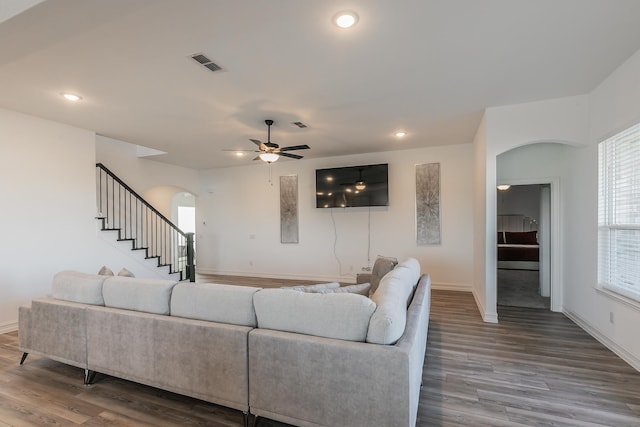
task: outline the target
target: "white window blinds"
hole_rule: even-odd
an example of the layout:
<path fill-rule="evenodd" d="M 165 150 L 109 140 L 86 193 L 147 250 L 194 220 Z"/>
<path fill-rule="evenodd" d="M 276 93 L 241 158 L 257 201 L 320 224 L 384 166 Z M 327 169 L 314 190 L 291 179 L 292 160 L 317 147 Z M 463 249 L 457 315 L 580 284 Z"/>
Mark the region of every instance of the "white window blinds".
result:
<path fill-rule="evenodd" d="M 598 240 L 598 281 L 600 286 L 640 302 L 640 123 L 630 128 L 604 141 L 599 144 Z"/>

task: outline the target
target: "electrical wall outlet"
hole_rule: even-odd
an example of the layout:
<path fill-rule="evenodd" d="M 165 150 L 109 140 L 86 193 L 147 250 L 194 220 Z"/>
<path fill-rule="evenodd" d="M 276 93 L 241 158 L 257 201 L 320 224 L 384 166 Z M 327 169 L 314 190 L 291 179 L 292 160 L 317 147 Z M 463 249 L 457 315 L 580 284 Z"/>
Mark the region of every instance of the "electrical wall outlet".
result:
<path fill-rule="evenodd" d="M 610 315 L 610 323 L 613 324 L 614 322 L 614 314 L 611 310 Z"/>

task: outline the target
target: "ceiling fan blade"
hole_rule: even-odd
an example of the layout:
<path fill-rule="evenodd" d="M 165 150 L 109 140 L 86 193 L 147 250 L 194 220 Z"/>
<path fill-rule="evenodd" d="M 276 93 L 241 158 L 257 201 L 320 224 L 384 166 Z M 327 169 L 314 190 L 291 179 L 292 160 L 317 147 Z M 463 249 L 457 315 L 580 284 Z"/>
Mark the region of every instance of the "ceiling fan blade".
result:
<path fill-rule="evenodd" d="M 258 156 L 253 159 L 251 159 L 255 161 L 256 160 L 261 160 L 260 156 Z"/>
<path fill-rule="evenodd" d="M 295 159 L 302 159 L 303 157 L 303 156 L 287 153 L 279 153 L 281 156 L 286 157 L 292 158 Z"/>
<path fill-rule="evenodd" d="M 267 145 L 266 145 L 259 140 L 253 139 L 248 139 L 259 147 L 260 151 L 266 151 L 267 149 Z"/>
<path fill-rule="evenodd" d="M 280 151 L 289 151 L 305 149 L 310 149 L 310 148 L 307 144 L 303 145 L 291 146 L 280 148 Z"/>

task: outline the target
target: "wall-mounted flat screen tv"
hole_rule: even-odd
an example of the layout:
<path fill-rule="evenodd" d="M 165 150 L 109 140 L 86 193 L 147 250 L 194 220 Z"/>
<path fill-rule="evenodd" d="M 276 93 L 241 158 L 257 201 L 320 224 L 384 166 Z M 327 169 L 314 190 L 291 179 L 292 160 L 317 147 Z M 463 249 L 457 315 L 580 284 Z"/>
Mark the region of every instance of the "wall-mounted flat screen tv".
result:
<path fill-rule="evenodd" d="M 316 208 L 351 207 L 388 206 L 388 164 L 377 164 L 375 165 L 368 165 L 322 169 L 316 170 Z"/>

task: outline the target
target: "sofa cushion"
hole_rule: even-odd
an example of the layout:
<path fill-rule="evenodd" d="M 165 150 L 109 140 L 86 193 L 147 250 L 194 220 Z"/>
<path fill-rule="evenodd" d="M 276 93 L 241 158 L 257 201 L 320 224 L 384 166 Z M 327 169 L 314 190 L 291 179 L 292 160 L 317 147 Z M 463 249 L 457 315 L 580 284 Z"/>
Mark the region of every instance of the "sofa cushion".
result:
<path fill-rule="evenodd" d="M 370 318 L 376 306 L 370 299 L 361 295 L 346 293 L 340 293 L 324 294 L 299 292 L 282 289 L 264 289 L 255 293 L 254 298 L 254 304 L 259 328 L 264 328 L 338 339 L 354 341 L 365 341 Z"/>
<path fill-rule="evenodd" d="M 372 269 L 370 281 L 371 285 L 370 294 L 373 294 L 377 289 L 379 285 L 380 280 L 389 272 L 394 269 L 398 262 L 396 258 L 388 257 L 378 256 L 375 261 Z"/>
<path fill-rule="evenodd" d="M 170 315 L 170 301 L 172 289 L 178 282 L 171 280 L 134 278 L 120 276 L 114 276 L 106 279 L 103 286 L 103 294 L 105 306 L 165 315 Z"/>
<path fill-rule="evenodd" d="M 412 283 L 412 290 L 415 290 L 421 275 L 420 265 L 418 261 L 414 258 L 408 258 L 397 265 L 395 269 L 401 268 L 405 268 L 409 270 L 411 276 L 410 280 Z"/>
<path fill-rule="evenodd" d="M 378 288 L 372 296 L 372 300 L 376 303 L 377 307 L 371 318 L 367 335 L 366 341 L 370 343 L 383 344 L 393 344 L 401 337 L 404 332 L 406 321 L 407 305 L 412 295 L 414 287 L 413 279 L 414 275 L 410 268 L 397 268 L 390 272 L 381 280 Z"/>
<path fill-rule="evenodd" d="M 81 303 L 96 305 L 104 305 L 103 292 L 103 283 L 110 276 L 87 274 L 74 271 L 62 271 L 55 275 L 52 282 L 52 297 L 56 299 Z"/>
<path fill-rule="evenodd" d="M 324 294 L 333 293 L 350 293 L 359 294 L 364 296 L 368 296 L 370 291 L 370 287 L 371 287 L 370 283 L 364 283 L 360 284 L 356 284 L 342 287 L 323 289 L 314 292 Z"/>
<path fill-rule="evenodd" d="M 329 283 L 324 283 L 311 285 L 289 286 L 285 286 L 281 288 L 284 289 L 295 290 L 305 292 L 316 292 L 320 290 L 328 289 L 332 289 L 339 288 L 340 284 L 337 282 L 333 282 Z"/>
<path fill-rule="evenodd" d="M 218 284 L 203 284 L 181 283 L 173 288 L 171 299 L 171 315 L 181 317 L 254 327 L 257 325 L 256 317 L 253 302 L 253 296 L 261 288 Z"/>

